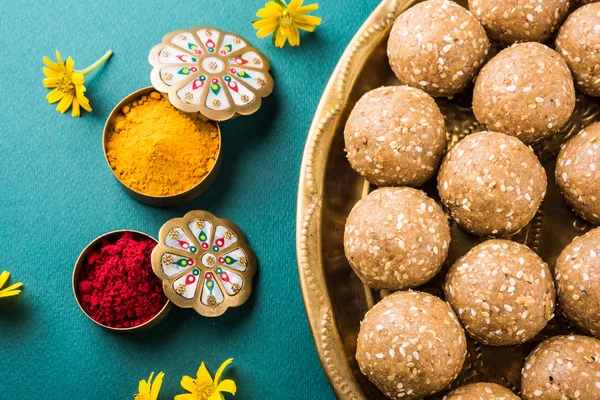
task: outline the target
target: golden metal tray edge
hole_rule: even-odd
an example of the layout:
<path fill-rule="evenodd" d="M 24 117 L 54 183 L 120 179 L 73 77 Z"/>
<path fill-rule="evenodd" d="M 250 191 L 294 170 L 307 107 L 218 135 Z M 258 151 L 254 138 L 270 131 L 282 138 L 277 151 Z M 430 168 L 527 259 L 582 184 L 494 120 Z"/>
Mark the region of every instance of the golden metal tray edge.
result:
<path fill-rule="evenodd" d="M 401 0 L 384 0 L 368 18 L 355 35 L 344 52 L 327 85 L 317 109 L 308 136 L 302 160 L 297 203 L 296 240 L 299 275 L 306 310 L 316 347 L 325 373 L 337 397 L 348 399 L 366 398 L 357 382 L 351 378 L 353 374 L 341 344 L 341 339 L 334 321 L 322 267 L 320 231 L 320 209 L 325 170 L 325 164 L 335 129 L 331 129 L 339 120 L 343 105 L 349 96 L 353 81 L 361 70 L 366 58 L 362 56 L 372 52 L 391 27 L 397 15 L 403 10 L 413 4 L 413 0 L 400 5 Z"/>

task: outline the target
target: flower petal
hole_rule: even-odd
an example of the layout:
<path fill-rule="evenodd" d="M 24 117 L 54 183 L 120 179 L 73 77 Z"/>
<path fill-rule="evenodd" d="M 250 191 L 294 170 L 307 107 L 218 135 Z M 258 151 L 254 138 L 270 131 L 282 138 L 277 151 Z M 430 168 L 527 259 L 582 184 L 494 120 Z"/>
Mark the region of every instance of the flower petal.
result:
<path fill-rule="evenodd" d="M 289 28 L 290 33 L 289 36 L 289 40 L 291 47 L 295 47 L 300 45 L 300 36 L 298 28 L 295 26 L 293 26 Z"/>
<path fill-rule="evenodd" d="M 287 38 L 287 31 L 285 28 L 280 26 L 277 31 L 275 35 L 275 46 L 279 48 L 283 48 L 286 42 Z"/>
<path fill-rule="evenodd" d="M 295 18 L 295 23 L 298 28 L 306 31 L 313 32 L 316 26 L 320 25 L 322 20 L 318 17 L 312 16 L 299 16 Z"/>
<path fill-rule="evenodd" d="M 138 386 L 138 393 L 142 395 L 147 395 L 149 392 L 149 383 L 145 380 L 140 380 Z M 149 376 L 152 377 L 152 374 Z"/>
<path fill-rule="evenodd" d="M 89 100 L 85 97 L 84 93 L 85 89 L 86 88 L 81 85 L 77 85 L 76 88 L 76 96 L 81 107 L 85 110 L 92 113 L 92 109 L 90 105 Z"/>
<path fill-rule="evenodd" d="M 216 391 L 212 393 L 206 400 L 223 400 L 224 398 L 224 397 L 220 392 Z"/>
<path fill-rule="evenodd" d="M 76 97 L 73 100 L 72 108 L 72 112 L 71 113 L 72 117 L 79 117 L 81 116 L 80 107 L 79 103 Z"/>
<path fill-rule="evenodd" d="M 63 76 L 63 73 L 61 72 L 57 72 L 45 67 L 42 68 L 42 69 L 45 76 L 50 77 L 54 77 L 59 78 Z"/>
<path fill-rule="evenodd" d="M 69 56 L 66 62 L 66 67 L 67 75 L 69 76 L 72 74 L 75 63 L 73 59 Z"/>
<path fill-rule="evenodd" d="M 232 358 L 228 358 L 230 359 L 225 360 L 220 366 L 215 375 L 215 378 L 214 383 L 218 385 L 222 374 L 226 367 L 232 363 L 234 359 Z"/>
<path fill-rule="evenodd" d="M 57 88 L 56 88 L 47 94 L 46 98 L 50 104 L 56 103 L 60 100 L 65 96 L 65 92 L 61 91 Z"/>
<path fill-rule="evenodd" d="M 202 362 L 197 372 L 197 376 L 196 380 L 200 383 L 213 383 L 212 378 L 205 365 L 204 362 Z"/>
<path fill-rule="evenodd" d="M 7 271 L 3 271 L 0 275 L 0 288 L 7 282 L 10 276 L 10 273 Z"/>
<path fill-rule="evenodd" d="M 219 392 L 224 392 L 229 393 L 235 395 L 237 389 L 236 385 L 234 381 L 230 379 L 226 379 L 219 383 L 216 389 Z"/>
<path fill-rule="evenodd" d="M 84 75 L 78 72 L 73 72 L 71 76 L 71 81 L 76 85 L 83 85 L 85 79 Z"/>
<path fill-rule="evenodd" d="M 60 101 L 56 108 L 56 110 L 60 112 L 62 114 L 66 112 L 68 110 L 72 103 L 74 97 L 72 93 L 66 93 L 65 95 Z"/>
<path fill-rule="evenodd" d="M 188 376 L 183 376 L 180 382 L 182 388 L 190 392 L 194 392 L 196 388 L 195 382 L 194 382 L 193 378 L 192 378 Z"/>
<path fill-rule="evenodd" d="M 270 1 L 265 4 L 265 8 L 259 9 L 257 13 L 256 14 L 257 17 L 264 18 L 269 18 L 273 17 L 278 18 L 276 17 L 282 16 L 281 15 L 283 11 L 283 7 L 273 1 Z"/>
<path fill-rule="evenodd" d="M 293 15 L 296 14 L 298 9 L 302 6 L 303 0 L 291 0 L 288 5 L 288 12 Z"/>
<path fill-rule="evenodd" d="M 0 291 L 0 298 L 15 296 L 20 294 L 21 292 L 21 290 L 14 290 L 12 291 Z"/>
<path fill-rule="evenodd" d="M 55 88 L 58 84 L 61 81 L 57 78 L 49 78 L 51 77 L 43 79 L 43 83 L 45 88 Z"/>
<path fill-rule="evenodd" d="M 50 69 L 51 70 L 55 72 L 61 72 L 59 65 L 49 59 L 48 57 L 44 56 L 43 59 L 44 64 L 48 66 Z"/>
<path fill-rule="evenodd" d="M 260 38 L 264 38 L 272 34 L 276 30 L 278 26 L 275 24 L 274 26 L 266 28 L 262 28 L 257 31 L 256 35 Z"/>
<path fill-rule="evenodd" d="M 155 400 L 157 399 L 162 385 L 164 374 L 164 372 L 160 372 L 152 383 L 151 390 L 151 400 Z"/>
<path fill-rule="evenodd" d="M 316 4 L 312 4 L 301 7 L 296 11 L 296 15 L 298 16 L 301 14 L 305 14 L 316 10 L 319 9 L 319 5 L 315 3 Z"/>
<path fill-rule="evenodd" d="M 13 290 L 15 290 L 23 286 L 24 285 L 20 282 L 19 282 L 5 288 L 0 291 L 0 293 L 3 292 L 7 292 Z"/>
<path fill-rule="evenodd" d="M 61 71 L 66 71 L 64 64 L 64 63 L 60 54 L 58 50 L 56 50 L 57 64 L 58 64 Z"/>
<path fill-rule="evenodd" d="M 277 27 L 278 25 L 278 20 L 275 18 L 266 18 L 268 19 L 264 19 L 258 20 L 253 22 L 253 26 L 256 30 L 257 29 L 274 26 Z"/>
<path fill-rule="evenodd" d="M 196 394 L 192 393 L 187 393 L 183 394 L 180 394 L 175 396 L 174 400 L 198 400 L 198 398 Z"/>

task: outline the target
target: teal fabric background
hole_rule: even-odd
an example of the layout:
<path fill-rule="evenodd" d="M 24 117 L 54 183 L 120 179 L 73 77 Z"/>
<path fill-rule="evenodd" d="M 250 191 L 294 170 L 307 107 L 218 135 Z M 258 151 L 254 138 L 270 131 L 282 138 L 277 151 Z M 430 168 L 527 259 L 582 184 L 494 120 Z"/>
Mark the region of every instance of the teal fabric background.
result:
<path fill-rule="evenodd" d="M 12 271 L 12 282 L 22 281 L 26 287 L 19 298 L 0 300 L 0 399 L 132 399 L 139 381 L 153 371 L 166 371 L 161 399 L 170 399 L 182 391 L 178 382 L 182 375 L 194 375 L 201 361 L 206 361 L 211 373 L 228 357 L 236 358 L 228 375 L 238 382 L 238 399 L 326 399 L 334 397 L 320 366 L 304 310 L 298 278 L 295 251 L 295 219 L 297 186 L 302 150 L 319 98 L 342 52 L 358 28 L 377 5 L 378 0 L 320 0 L 323 23 L 313 35 L 303 34 L 301 48 L 276 49 L 269 40 L 257 39 L 250 22 L 265 1 L 148 0 L 72 1 L 0 1 L 1 48 L 2 52 L 0 87 L 3 98 L 0 110 L 0 268 Z M 224 163 L 217 182 L 199 199 L 178 208 L 158 209 L 142 205 L 126 195 L 107 166 L 102 153 L 101 139 L 104 122 L 114 105 L 131 92 L 149 85 L 148 51 L 170 31 L 200 25 L 211 25 L 241 34 L 270 58 L 276 89 L 255 115 L 222 123 Z M 156 236 L 163 222 L 194 209 L 203 209 L 236 222 L 245 232 L 260 261 L 254 292 L 247 304 L 216 319 L 201 318 L 191 310 L 173 309 L 166 320 L 146 334 L 126 336 L 112 334 L 94 325 L 78 309 L 71 288 L 72 267 L 81 250 L 98 235 L 116 229 L 136 229 Z M 58 114 L 44 99 L 48 91 L 42 87 L 42 55 L 54 57 L 55 48 L 75 58 L 76 68 L 83 69 L 111 48 L 115 53 L 108 63 L 85 79 L 94 112 L 77 119 Z"/>

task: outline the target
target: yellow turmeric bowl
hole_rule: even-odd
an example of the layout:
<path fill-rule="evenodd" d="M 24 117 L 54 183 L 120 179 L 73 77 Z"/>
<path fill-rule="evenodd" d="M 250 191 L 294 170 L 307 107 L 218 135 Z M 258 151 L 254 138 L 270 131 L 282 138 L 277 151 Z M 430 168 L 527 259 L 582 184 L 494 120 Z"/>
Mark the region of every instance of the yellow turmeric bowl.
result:
<path fill-rule="evenodd" d="M 130 94 L 117 104 L 110 114 L 104 127 L 103 140 L 103 148 L 106 161 L 114 175 L 129 195 L 142 203 L 157 207 L 165 207 L 186 203 L 201 195 L 214 182 L 221 163 L 221 137 L 220 128 L 217 122 L 201 120 L 197 116 L 176 110 L 168 101 L 152 87 L 146 87 Z"/>

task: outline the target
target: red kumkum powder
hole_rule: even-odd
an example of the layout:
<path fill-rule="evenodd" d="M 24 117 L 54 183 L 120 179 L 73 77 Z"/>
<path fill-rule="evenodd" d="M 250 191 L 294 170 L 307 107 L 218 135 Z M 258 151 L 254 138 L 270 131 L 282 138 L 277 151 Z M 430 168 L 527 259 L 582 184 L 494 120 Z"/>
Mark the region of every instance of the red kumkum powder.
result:
<path fill-rule="evenodd" d="M 98 248 L 90 252 L 87 258 L 86 263 L 82 268 L 77 286 L 80 303 L 87 314 L 96 321 L 107 326 L 117 328 L 129 328 L 143 324 L 155 316 L 164 306 L 167 300 L 163 292 L 161 280 L 153 272 L 151 266 L 151 253 L 156 245 L 155 240 L 130 232 L 125 232 L 115 241 L 104 240 Z"/>

